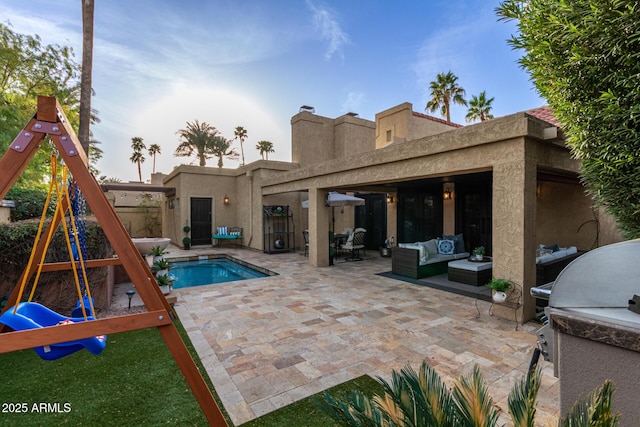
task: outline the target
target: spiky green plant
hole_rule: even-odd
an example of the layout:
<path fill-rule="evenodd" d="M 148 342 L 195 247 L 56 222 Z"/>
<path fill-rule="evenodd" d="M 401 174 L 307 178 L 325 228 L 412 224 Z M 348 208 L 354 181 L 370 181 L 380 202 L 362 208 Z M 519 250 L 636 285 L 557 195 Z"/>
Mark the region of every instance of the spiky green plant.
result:
<path fill-rule="evenodd" d="M 614 388 L 613 383 L 607 380 L 601 388 L 593 391 L 587 400 L 577 402 L 570 411 L 567 417 L 559 420 L 558 427 L 580 427 L 584 426 L 605 427 L 614 427 L 618 425 L 619 421 L 619 414 L 613 414 L 612 407 L 612 400 Z"/>
<path fill-rule="evenodd" d="M 456 380 L 453 390 L 449 389 L 434 370 L 423 361 L 418 374 L 408 365 L 399 371 L 392 371 L 391 383 L 378 378 L 384 389 L 384 395 L 376 395 L 370 399 L 358 392 L 342 395 L 336 398 L 324 393 L 324 399 L 316 402 L 321 409 L 336 421 L 343 425 L 357 427 L 394 427 L 398 426 L 415 427 L 493 427 L 497 425 L 499 414 L 488 391 L 479 368 L 475 366 L 472 372 Z M 612 404 L 613 385 L 607 381 L 600 390 L 594 391 L 587 401 L 577 403 L 567 417 L 558 421 L 558 427 L 616 427 L 620 416 L 612 414 Z M 536 412 L 535 405 L 541 382 L 541 369 L 532 369 L 513 388 L 508 398 L 508 407 L 514 427 L 533 427 Z"/>

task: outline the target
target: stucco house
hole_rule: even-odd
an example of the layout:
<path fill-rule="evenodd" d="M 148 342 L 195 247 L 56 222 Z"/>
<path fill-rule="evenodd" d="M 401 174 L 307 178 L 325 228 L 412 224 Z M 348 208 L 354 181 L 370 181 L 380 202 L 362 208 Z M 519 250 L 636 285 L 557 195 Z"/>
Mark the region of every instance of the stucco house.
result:
<path fill-rule="evenodd" d="M 375 121 L 365 120 L 350 112 L 335 119 L 319 116 L 306 107 L 291 118 L 292 162 L 260 160 L 235 169 L 181 165 L 164 177 L 163 186 L 175 188 L 175 193 L 167 194 L 162 205 L 163 235 L 181 245 L 184 225 L 191 225 L 192 245 L 211 244 L 211 232 L 221 225 L 243 227 L 243 246 L 262 251 L 271 235 L 266 232 L 263 206 L 289 206 L 295 247 L 303 247 L 302 230 L 309 229 L 309 263 L 317 267 L 329 266 L 329 230 L 357 225 L 367 229 L 368 246 L 375 249 L 388 237 L 394 236 L 395 242 L 410 242 L 450 234 L 463 234 L 468 251 L 482 244 L 493 258 L 493 275 L 510 279 L 523 289 L 521 317 L 525 321 L 535 314 L 535 301 L 529 295 L 529 289 L 535 285 L 536 251 L 539 244 L 557 244 L 585 250 L 622 240 L 614 221 L 599 208 L 594 207 L 579 179 L 579 162 L 572 157 L 564 142 L 562 130 L 548 108 L 535 109 L 466 126 L 458 125 L 414 111 L 411 103 L 404 103 L 376 114 Z M 325 208 L 328 191 L 351 192 L 367 200 L 365 207 L 334 209 Z M 302 208 L 302 201 L 309 199 L 308 209 Z"/>

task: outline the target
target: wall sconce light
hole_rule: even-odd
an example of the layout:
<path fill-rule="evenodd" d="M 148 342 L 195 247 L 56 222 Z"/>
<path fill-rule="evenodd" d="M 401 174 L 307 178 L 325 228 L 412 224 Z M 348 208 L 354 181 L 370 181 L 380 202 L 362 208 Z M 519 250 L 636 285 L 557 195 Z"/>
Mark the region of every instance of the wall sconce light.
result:
<path fill-rule="evenodd" d="M 448 200 L 452 199 L 452 194 L 451 190 L 447 189 L 445 189 L 443 194 L 443 198 L 444 200 Z"/>
<path fill-rule="evenodd" d="M 387 203 L 389 204 L 393 203 L 394 200 L 392 195 L 387 193 L 386 200 Z"/>
<path fill-rule="evenodd" d="M 230 201 L 229 197 L 225 194 L 224 199 L 223 197 L 223 201 L 224 205 L 229 205 Z"/>

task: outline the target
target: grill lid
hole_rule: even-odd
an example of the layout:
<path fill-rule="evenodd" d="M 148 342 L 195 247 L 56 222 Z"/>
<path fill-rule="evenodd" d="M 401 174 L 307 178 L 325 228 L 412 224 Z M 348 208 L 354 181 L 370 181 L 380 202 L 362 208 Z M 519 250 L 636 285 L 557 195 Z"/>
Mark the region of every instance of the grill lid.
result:
<path fill-rule="evenodd" d="M 636 295 L 640 295 L 640 239 L 605 246 L 588 252 L 571 262 L 558 276 L 553 285 L 549 301 L 549 307 L 579 312 L 588 316 L 606 317 L 610 319 L 625 322 L 640 323 L 640 315 L 629 310 L 629 301 Z"/>

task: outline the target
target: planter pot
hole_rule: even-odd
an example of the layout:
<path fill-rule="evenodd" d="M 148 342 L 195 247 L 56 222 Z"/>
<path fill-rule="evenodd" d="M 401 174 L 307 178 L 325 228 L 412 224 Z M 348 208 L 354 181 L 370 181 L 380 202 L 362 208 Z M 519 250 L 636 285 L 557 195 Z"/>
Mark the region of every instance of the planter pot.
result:
<path fill-rule="evenodd" d="M 153 257 L 153 261 L 154 263 L 158 261 L 164 260 L 164 259 L 163 255 L 154 255 Z"/>
<path fill-rule="evenodd" d="M 169 294 L 171 290 L 171 287 L 168 285 L 164 286 L 160 286 L 161 292 L 165 295 Z"/>
<path fill-rule="evenodd" d="M 505 292 L 499 291 L 494 291 L 493 296 L 493 302 L 498 303 L 503 303 L 505 302 L 507 298 L 507 294 Z"/>
<path fill-rule="evenodd" d="M 385 247 L 380 247 L 380 256 L 383 257 L 390 257 L 391 255 L 391 248 Z"/>
<path fill-rule="evenodd" d="M 479 261 L 482 261 L 484 259 L 484 255 L 475 255 L 475 259 Z"/>
<path fill-rule="evenodd" d="M 163 276 L 169 275 L 168 274 L 169 270 L 167 269 L 161 269 L 163 270 L 158 270 L 155 274 L 156 277 Z"/>
<path fill-rule="evenodd" d="M 190 249 L 190 245 L 192 244 L 188 243 L 183 243 L 184 245 L 184 250 L 188 250 Z"/>

